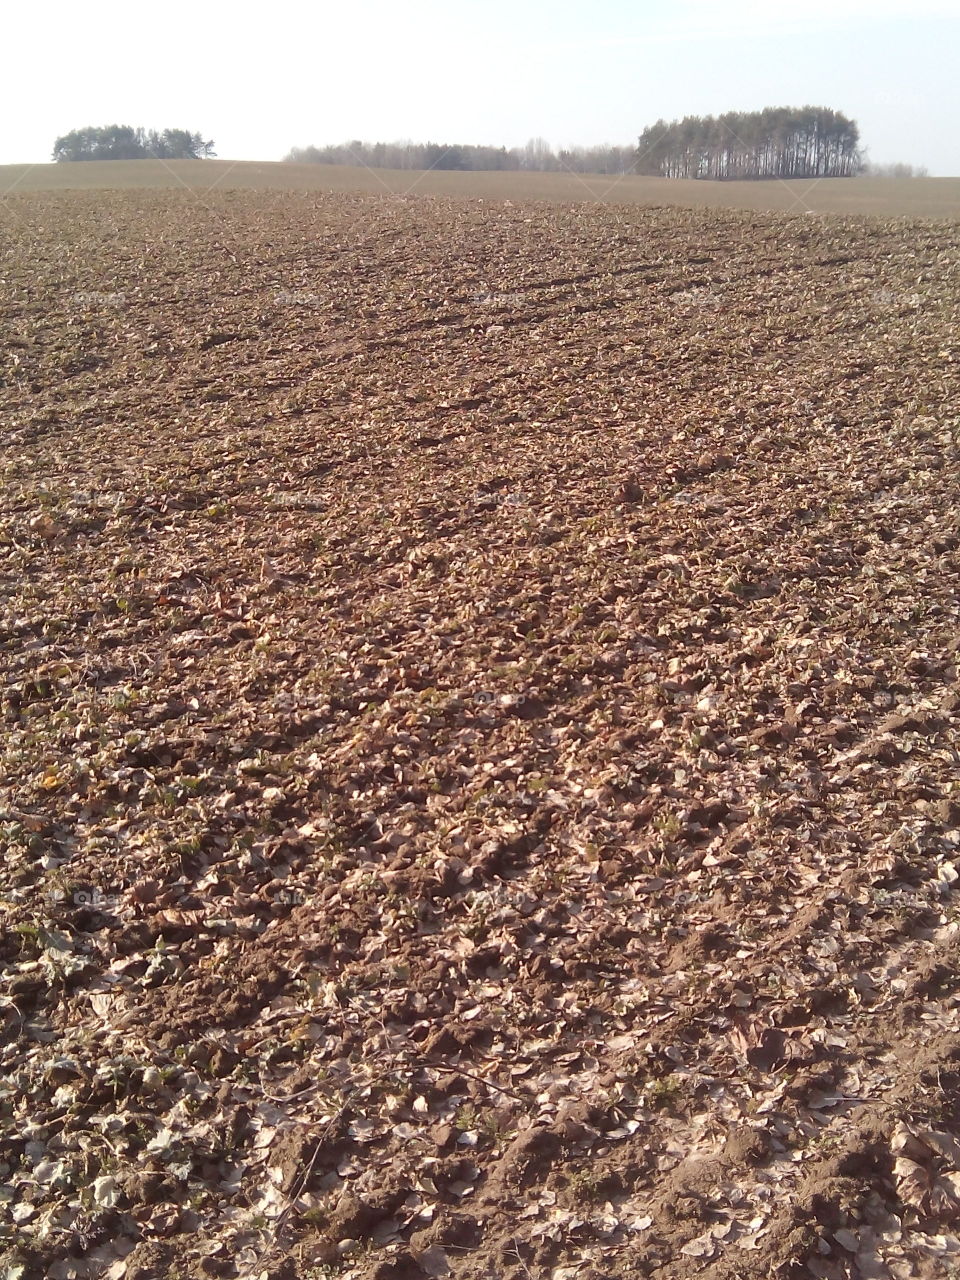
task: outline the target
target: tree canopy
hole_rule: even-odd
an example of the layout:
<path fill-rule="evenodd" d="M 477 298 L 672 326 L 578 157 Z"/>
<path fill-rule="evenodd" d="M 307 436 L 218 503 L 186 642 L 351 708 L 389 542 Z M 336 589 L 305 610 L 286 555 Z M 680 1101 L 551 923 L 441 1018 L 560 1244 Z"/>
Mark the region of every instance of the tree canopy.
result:
<path fill-rule="evenodd" d="M 855 175 L 860 169 L 859 130 L 855 122 L 830 108 L 806 106 L 798 108 L 780 107 L 749 113 L 729 112 L 717 117 L 688 116 L 668 123 L 661 119 L 640 135 L 637 157 L 637 173 L 677 178 L 712 179 L 814 178 Z"/>
<path fill-rule="evenodd" d="M 183 159 L 190 158 L 206 158 L 214 155 L 213 141 L 205 141 L 200 133 L 182 129 L 146 130 L 128 125 L 113 125 L 98 127 L 90 126 L 75 130 L 58 138 L 54 144 L 53 159 L 58 162 L 93 160 L 115 160 L 149 158 Z"/>

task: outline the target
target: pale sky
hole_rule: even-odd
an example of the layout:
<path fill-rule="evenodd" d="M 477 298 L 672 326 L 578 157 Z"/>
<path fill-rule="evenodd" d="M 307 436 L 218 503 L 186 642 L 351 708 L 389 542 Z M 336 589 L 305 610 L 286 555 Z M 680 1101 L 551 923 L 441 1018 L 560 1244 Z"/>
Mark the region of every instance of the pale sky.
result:
<path fill-rule="evenodd" d="M 601 143 L 633 144 L 644 127 L 660 118 L 806 104 L 834 107 L 857 120 L 872 161 L 910 161 L 939 176 L 960 176 L 960 0 L 515 0 L 351 0 L 347 4 L 286 0 L 246 7 L 235 0 L 171 0 L 154 8 L 122 0 L 9 4 L 4 15 L 5 65 L 0 85 L 0 163 L 48 161 L 55 137 L 80 126 L 114 123 L 199 130 L 227 159 L 279 159 L 294 145 L 403 139 L 515 146 L 539 135 L 555 146 Z"/>

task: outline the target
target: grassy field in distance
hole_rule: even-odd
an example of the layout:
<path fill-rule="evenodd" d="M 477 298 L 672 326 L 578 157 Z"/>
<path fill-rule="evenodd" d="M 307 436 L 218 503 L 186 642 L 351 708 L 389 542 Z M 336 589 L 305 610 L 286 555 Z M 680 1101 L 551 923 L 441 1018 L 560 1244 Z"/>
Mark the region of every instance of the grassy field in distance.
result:
<path fill-rule="evenodd" d="M 855 214 L 941 218 L 960 218 L 960 178 L 875 179 L 871 178 L 776 181 L 713 182 L 630 176 L 580 175 L 570 173 L 423 171 L 372 170 L 356 167 L 250 161 L 176 161 L 139 160 L 0 166 L 0 197 L 21 193 L 78 189 L 169 188 L 183 186 L 201 193 L 210 189 L 265 189 L 456 197 L 490 200 L 533 200 L 728 208 L 794 213 Z"/>

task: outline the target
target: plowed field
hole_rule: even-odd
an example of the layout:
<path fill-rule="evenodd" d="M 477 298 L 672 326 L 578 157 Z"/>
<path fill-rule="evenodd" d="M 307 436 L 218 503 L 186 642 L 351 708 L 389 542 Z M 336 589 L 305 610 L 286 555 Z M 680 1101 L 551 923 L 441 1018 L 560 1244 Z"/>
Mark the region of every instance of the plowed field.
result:
<path fill-rule="evenodd" d="M 960 626 L 960 223 L 288 193 L 168 190 L 10 196 L 0 246 L 0 560 L 2 1043 L 0 1094 L 0 1274 L 12 1280 L 185 1280 L 196 1277 L 530 1280 L 952 1276 L 960 1270 Z"/>

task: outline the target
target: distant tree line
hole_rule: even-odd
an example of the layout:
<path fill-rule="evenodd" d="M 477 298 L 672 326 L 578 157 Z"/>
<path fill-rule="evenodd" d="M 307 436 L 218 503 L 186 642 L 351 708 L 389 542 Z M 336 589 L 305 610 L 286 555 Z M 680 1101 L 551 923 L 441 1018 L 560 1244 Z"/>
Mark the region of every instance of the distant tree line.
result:
<path fill-rule="evenodd" d="M 640 135 L 637 157 L 637 173 L 674 178 L 723 180 L 748 179 L 845 177 L 855 175 L 861 167 L 858 126 L 854 121 L 829 108 L 805 106 L 800 108 L 778 107 L 750 113 L 729 112 L 714 118 L 690 116 L 667 123 L 662 118 Z"/>
<path fill-rule="evenodd" d="M 57 162 L 154 158 L 176 159 L 205 158 L 214 155 L 213 142 L 204 140 L 201 134 L 182 129 L 146 130 L 127 125 L 111 125 L 100 127 L 88 127 L 75 130 L 56 139 L 52 157 Z"/>
<path fill-rule="evenodd" d="M 902 179 L 925 177 L 930 176 L 927 168 L 902 162 L 890 163 L 878 163 L 865 161 L 861 169 L 862 176 Z"/>
<path fill-rule="evenodd" d="M 857 124 L 845 116 L 827 108 L 806 106 L 801 108 L 769 108 L 753 113 L 729 112 L 718 117 L 688 117 L 670 122 L 662 120 L 644 130 L 637 147 L 607 145 L 554 150 L 543 138 L 532 138 L 525 146 L 511 148 L 476 145 L 409 141 L 368 143 L 358 140 L 334 145 L 293 148 L 286 157 L 287 161 L 408 170 L 444 169 L 454 170 L 561 171 L 616 175 L 637 174 L 712 180 L 852 176 L 864 168 Z"/>
<path fill-rule="evenodd" d="M 410 141 L 366 143 L 359 140 L 334 145 L 293 148 L 286 157 L 286 161 L 407 170 L 441 169 L 445 170 L 570 171 L 582 173 L 619 174 L 634 172 L 636 157 L 634 148 L 627 146 L 576 147 L 555 151 L 541 138 L 531 139 L 524 147 L 507 148 L 471 144 L 415 143 Z"/>

